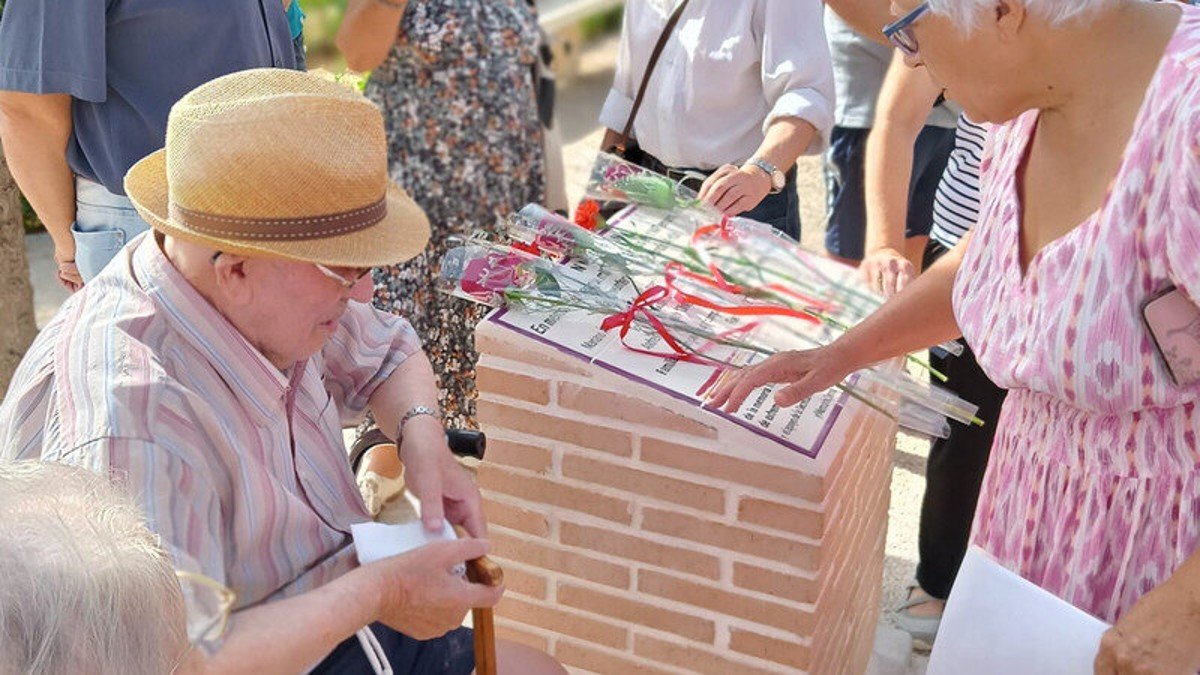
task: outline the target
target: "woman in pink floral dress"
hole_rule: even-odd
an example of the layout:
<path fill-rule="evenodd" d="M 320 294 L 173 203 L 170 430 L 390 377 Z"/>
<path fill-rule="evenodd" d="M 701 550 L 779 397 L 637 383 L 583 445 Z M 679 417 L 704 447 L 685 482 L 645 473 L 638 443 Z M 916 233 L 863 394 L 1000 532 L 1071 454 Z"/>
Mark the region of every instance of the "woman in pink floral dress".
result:
<path fill-rule="evenodd" d="M 1200 302 L 1200 8 L 1127 0 L 898 0 L 891 5 L 906 25 L 891 36 L 913 66 L 923 66 L 973 118 L 996 123 L 983 164 L 980 221 L 962 244 L 864 323 L 824 349 L 775 355 L 718 389 L 713 402 L 735 409 L 752 389 L 767 382 L 790 382 L 776 396 L 781 406 L 794 403 L 864 365 L 963 334 L 993 381 L 1009 389 L 975 520 L 973 540 L 1010 569 L 1114 626 L 1103 639 L 1096 672 L 1196 672 L 1200 667 L 1200 415 L 1200 383 L 1175 383 L 1142 320 L 1142 304 L 1172 286 Z"/>

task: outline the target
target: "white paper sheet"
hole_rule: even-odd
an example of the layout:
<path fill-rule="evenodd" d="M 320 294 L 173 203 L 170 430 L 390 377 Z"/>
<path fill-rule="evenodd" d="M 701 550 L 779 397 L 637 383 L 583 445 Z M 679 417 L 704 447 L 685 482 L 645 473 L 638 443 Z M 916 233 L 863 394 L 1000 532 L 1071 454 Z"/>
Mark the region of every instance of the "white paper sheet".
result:
<path fill-rule="evenodd" d="M 1109 626 L 1001 566 L 979 548 L 971 547 L 965 558 L 948 601 L 927 671 L 927 675 L 1009 675 L 1016 672 L 1025 675 L 1091 675 L 1101 636 Z"/>
<path fill-rule="evenodd" d="M 509 306 L 489 313 L 488 320 L 532 339 L 566 352 L 699 407 L 716 380 L 716 369 L 712 364 L 690 362 L 639 353 L 623 348 L 618 334 L 600 329 L 601 320 L 596 314 L 580 309 Z M 848 396 L 836 388 L 827 389 L 790 408 L 784 410 L 775 405 L 772 396 L 778 385 L 770 384 L 756 390 L 735 414 L 712 412 L 809 457 L 817 458 Z M 782 349 L 804 348 L 832 339 L 828 327 L 788 321 L 785 331 L 768 319 L 761 319 L 756 335 L 759 340 Z M 627 276 L 584 260 L 575 260 L 570 267 L 576 278 L 599 291 L 629 301 L 639 294 Z M 613 219 L 614 227 L 648 235 L 672 229 L 663 223 L 663 213 L 629 208 Z M 662 306 L 685 313 L 694 322 L 716 333 L 741 324 L 742 320 L 701 308 L 668 303 Z M 649 352 L 670 353 L 672 349 L 654 329 L 642 323 L 634 323 L 625 342 Z M 825 275 L 850 285 L 858 283 L 852 269 L 813 255 L 812 266 L 821 268 Z M 728 360 L 734 350 L 724 345 L 710 345 L 705 355 L 718 361 Z M 637 279 L 641 290 L 662 281 L 651 276 Z M 801 340 L 797 335 L 809 335 L 809 340 Z M 651 243 L 648 248 L 662 247 Z"/>
<path fill-rule="evenodd" d="M 351 532 L 360 564 L 366 564 L 391 556 L 398 555 L 433 542 L 458 539 L 449 521 L 444 522 L 441 532 L 429 533 L 420 520 L 399 524 L 388 524 L 373 522 L 366 522 L 351 525 Z"/>

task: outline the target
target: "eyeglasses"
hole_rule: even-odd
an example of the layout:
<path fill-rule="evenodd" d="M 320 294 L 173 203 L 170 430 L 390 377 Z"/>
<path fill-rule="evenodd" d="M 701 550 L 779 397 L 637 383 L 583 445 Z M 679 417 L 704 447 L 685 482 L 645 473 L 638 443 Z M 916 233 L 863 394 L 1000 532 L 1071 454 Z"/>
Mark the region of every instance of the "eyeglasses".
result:
<path fill-rule="evenodd" d="M 354 288 L 362 278 L 371 272 L 371 268 L 347 268 L 348 274 L 344 275 L 334 270 L 319 263 L 312 264 L 323 274 L 329 278 L 336 281 L 346 290 L 350 290 Z"/>
<path fill-rule="evenodd" d="M 907 57 L 913 58 L 917 56 L 919 49 L 917 41 L 912 32 L 912 27 L 929 9 L 929 2 L 923 2 L 906 14 L 883 28 L 882 32 L 891 44 Z"/>
<path fill-rule="evenodd" d="M 180 585 L 185 604 L 187 625 L 188 647 L 180 656 L 171 670 L 172 674 L 198 644 L 216 641 L 223 635 L 227 627 L 231 612 L 237 597 L 234 591 L 207 576 L 177 569 L 175 573 Z"/>
<path fill-rule="evenodd" d="M 319 263 L 312 263 L 323 275 L 335 281 L 346 290 L 352 290 L 363 277 L 370 273 L 372 268 L 347 268 L 347 274 L 342 274 L 326 266 Z M 210 262 L 214 265 L 223 253 L 222 251 L 217 251 L 211 257 Z"/>

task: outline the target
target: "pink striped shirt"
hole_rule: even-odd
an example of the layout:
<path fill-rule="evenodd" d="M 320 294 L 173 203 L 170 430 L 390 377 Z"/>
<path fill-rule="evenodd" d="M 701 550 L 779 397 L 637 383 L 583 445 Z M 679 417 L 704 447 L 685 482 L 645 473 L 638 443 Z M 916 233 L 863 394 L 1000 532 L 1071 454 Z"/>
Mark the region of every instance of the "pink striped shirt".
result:
<path fill-rule="evenodd" d="M 135 497 L 140 498 L 152 528 L 161 535 L 179 568 L 206 574 L 237 592 L 239 608 L 310 591 L 357 565 L 349 538 L 350 524 L 368 519 L 348 464 L 340 429 L 363 414 L 371 394 L 421 344 L 408 322 L 352 301 L 322 352 L 282 373 L 260 353 L 175 270 L 151 236 L 144 235 L 64 306 L 29 349 L 0 408 L 0 456 L 60 461 L 125 476 Z"/>

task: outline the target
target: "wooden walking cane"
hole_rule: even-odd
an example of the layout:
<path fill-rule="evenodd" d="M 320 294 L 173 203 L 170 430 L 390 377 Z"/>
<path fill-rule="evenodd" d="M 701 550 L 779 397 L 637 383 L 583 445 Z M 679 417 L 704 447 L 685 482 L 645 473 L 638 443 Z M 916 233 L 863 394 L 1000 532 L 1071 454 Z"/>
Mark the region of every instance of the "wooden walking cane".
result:
<path fill-rule="evenodd" d="M 496 675 L 495 634 L 493 608 L 472 608 L 472 619 L 474 635 L 475 661 L 475 671 L 477 675 Z M 468 581 L 489 586 L 497 586 L 503 583 L 503 569 L 486 555 L 466 562 Z M 459 538 L 467 538 L 471 536 L 461 526 L 454 526 Z"/>

